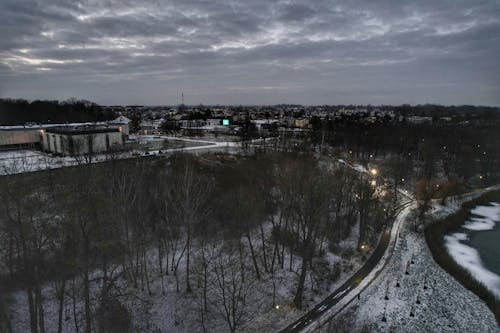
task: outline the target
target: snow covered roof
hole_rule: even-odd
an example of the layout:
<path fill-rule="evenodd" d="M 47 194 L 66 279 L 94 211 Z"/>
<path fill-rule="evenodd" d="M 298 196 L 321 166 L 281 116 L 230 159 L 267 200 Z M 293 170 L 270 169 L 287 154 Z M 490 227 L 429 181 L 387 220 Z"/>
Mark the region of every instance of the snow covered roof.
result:
<path fill-rule="evenodd" d="M 86 125 L 84 126 L 77 126 L 71 127 L 67 126 L 61 127 L 53 127 L 46 129 L 47 133 L 54 133 L 68 135 L 74 135 L 91 134 L 104 133 L 117 132 L 121 131 L 117 128 L 115 128 L 104 126 L 99 126 Z"/>
<path fill-rule="evenodd" d="M 111 121 L 110 122 L 110 123 L 117 124 L 129 124 L 131 120 L 128 118 L 122 115 L 119 116 L 119 117 Z"/>

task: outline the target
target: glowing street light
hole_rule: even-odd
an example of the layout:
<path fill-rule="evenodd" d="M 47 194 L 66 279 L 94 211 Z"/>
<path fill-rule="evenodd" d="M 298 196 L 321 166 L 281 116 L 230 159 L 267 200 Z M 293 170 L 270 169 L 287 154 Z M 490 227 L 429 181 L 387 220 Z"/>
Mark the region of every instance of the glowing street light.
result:
<path fill-rule="evenodd" d="M 377 169 L 374 168 L 370 170 L 370 173 L 374 176 L 376 176 L 378 172 Z"/>
<path fill-rule="evenodd" d="M 278 309 L 279 309 L 279 305 L 276 305 L 275 308 Z"/>

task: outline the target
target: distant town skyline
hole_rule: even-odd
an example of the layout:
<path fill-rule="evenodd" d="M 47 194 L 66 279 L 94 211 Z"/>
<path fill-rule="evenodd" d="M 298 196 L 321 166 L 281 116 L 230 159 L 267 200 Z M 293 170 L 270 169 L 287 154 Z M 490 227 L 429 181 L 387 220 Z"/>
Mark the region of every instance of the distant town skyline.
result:
<path fill-rule="evenodd" d="M 296 104 L 311 105 L 334 104 L 441 104 L 500 105 L 500 2 L 495 0 L 475 1 L 400 1 L 396 0 L 372 1 L 266 1 L 262 0 L 206 1 L 136 1 L 2 0 L 0 4 L 0 97 L 35 99 L 66 99 L 72 97 L 91 100 L 103 105 L 180 105 L 182 91 L 187 105 L 208 104 L 247 105 Z"/>

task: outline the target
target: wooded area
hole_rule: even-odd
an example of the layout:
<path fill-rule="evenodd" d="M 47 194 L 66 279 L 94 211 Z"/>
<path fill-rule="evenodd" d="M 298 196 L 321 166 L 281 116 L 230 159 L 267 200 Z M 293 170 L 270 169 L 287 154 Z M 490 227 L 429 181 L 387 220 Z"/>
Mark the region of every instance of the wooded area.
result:
<path fill-rule="evenodd" d="M 233 332 L 248 319 L 252 291 L 262 280 L 271 281 L 269 292 L 275 295 L 277 286 L 274 279 L 280 270 L 295 271 L 296 278 L 293 302 L 298 309 L 302 306 L 304 289 L 326 274 L 332 274 L 331 270 L 321 271 L 318 262 L 328 249 L 335 249 L 359 220 L 358 244 L 376 244 L 378 233 L 394 217 L 394 194 L 377 195 L 367 179 L 351 170 L 322 162 L 305 153 L 272 153 L 249 158 L 231 158 L 221 162 L 208 156 L 175 155 L 167 159 L 114 161 L 98 165 L 90 164 L 47 172 L 0 178 L 1 213 L 0 218 L 1 263 L 6 269 L 1 283 L 9 288 L 22 288 L 27 296 L 31 332 L 46 332 L 47 321 L 57 322 L 58 331 L 62 333 L 67 321 L 76 332 L 126 332 L 141 320 L 149 325 L 147 314 L 137 313 L 137 305 L 147 310 L 147 298 L 157 292 L 152 286 L 153 280 L 161 279 L 161 297 L 166 297 L 166 278 L 174 275 L 177 292 L 191 295 L 191 305 L 198 313 L 199 330 L 204 331 L 215 320 L 225 322 L 227 330 Z M 46 285 L 53 285 L 57 303 L 57 318 L 47 317 Z M 274 296 L 267 306 L 271 309 L 276 305 Z M 136 304 L 132 312 L 129 304 Z"/>

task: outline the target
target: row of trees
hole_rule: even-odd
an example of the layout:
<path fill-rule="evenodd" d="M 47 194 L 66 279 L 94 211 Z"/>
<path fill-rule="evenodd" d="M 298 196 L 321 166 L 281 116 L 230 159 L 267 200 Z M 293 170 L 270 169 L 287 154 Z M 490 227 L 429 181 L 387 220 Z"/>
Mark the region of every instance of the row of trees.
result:
<path fill-rule="evenodd" d="M 145 329 L 149 326 L 146 299 L 153 297 L 167 297 L 169 289 L 166 280 L 173 276 L 177 293 L 184 293 L 199 314 L 200 330 L 206 330 L 222 320 L 229 331 L 234 331 L 243 324 L 255 296 L 249 291 L 263 281 L 272 281 L 272 299 L 267 306 L 274 306 L 276 294 L 276 276 L 285 271 L 295 272 L 297 277 L 293 303 L 302 308 L 307 276 L 318 274 L 315 263 L 326 251 L 348 236 L 353 225 L 359 221 L 359 244 L 374 244 L 381 229 L 392 218 L 394 202 L 391 198 L 380 198 L 367 180 L 349 170 L 333 168 L 306 154 L 270 154 L 253 158 L 242 158 L 223 163 L 205 156 L 176 155 L 166 159 L 112 161 L 98 165 L 92 164 L 29 175 L 0 177 L 1 192 L 0 242 L 5 245 L 0 250 L 1 263 L 6 267 L 6 281 L 13 287 L 20 287 L 26 292 L 31 332 L 46 332 L 47 321 L 56 322 L 58 333 L 68 328 L 78 332 L 122 332 L 139 323 L 141 314 L 131 304 L 143 304 Z M 47 299 L 55 299 L 57 304 L 57 318 L 47 318 Z"/>
<path fill-rule="evenodd" d="M 311 135 L 311 144 L 334 147 L 348 153 L 355 159 L 368 161 L 372 158 L 393 158 L 400 161 L 407 161 L 408 177 L 431 179 L 436 178 L 451 180 L 458 180 L 466 184 L 480 174 L 485 181 L 494 182 L 500 177 L 497 166 L 500 161 L 500 151 L 497 147 L 500 143 L 500 135 L 499 124 L 495 122 L 488 123 L 484 122 L 473 125 L 445 124 L 372 123 L 361 123 L 354 121 L 347 121 L 337 122 L 333 120 L 316 122 Z"/>
<path fill-rule="evenodd" d="M 35 100 L 30 102 L 22 99 L 0 99 L 0 125 L 23 125 L 26 123 L 56 123 L 79 122 L 90 122 L 111 120 L 115 118 L 115 114 L 111 112 L 104 112 L 100 106 L 92 102 L 84 100 L 70 99 L 65 101 L 49 100 Z"/>

